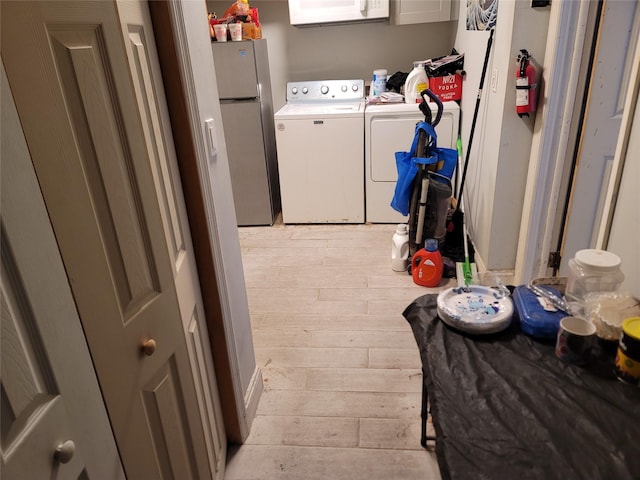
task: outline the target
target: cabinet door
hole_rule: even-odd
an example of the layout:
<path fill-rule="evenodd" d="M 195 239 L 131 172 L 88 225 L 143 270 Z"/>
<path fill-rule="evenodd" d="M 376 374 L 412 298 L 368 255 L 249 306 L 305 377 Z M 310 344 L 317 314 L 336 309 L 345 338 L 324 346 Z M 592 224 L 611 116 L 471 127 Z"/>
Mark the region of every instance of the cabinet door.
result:
<path fill-rule="evenodd" d="M 451 20 L 452 0 L 395 0 L 393 23 L 398 25 L 447 21 Z"/>

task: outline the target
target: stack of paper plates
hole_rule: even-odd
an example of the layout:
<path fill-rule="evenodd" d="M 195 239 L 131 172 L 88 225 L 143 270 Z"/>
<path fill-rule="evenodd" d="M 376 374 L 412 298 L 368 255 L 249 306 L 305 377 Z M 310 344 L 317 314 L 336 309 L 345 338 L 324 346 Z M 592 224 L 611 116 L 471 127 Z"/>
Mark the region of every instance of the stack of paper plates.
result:
<path fill-rule="evenodd" d="M 437 309 L 439 317 L 448 325 L 463 332 L 475 334 L 486 334 L 498 332 L 507 328 L 511 321 L 514 309 L 512 301 L 503 291 L 489 287 L 472 285 L 468 287 L 458 287 L 450 288 L 440 293 L 437 298 Z"/>

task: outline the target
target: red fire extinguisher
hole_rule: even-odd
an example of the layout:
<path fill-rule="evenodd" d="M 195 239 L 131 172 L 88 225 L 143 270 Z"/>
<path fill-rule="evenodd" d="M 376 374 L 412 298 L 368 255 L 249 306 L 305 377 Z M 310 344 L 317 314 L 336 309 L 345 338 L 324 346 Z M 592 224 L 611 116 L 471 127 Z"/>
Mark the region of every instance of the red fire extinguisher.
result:
<path fill-rule="evenodd" d="M 526 49 L 521 49 L 518 58 L 519 65 L 516 74 L 516 111 L 519 117 L 528 116 L 536 110 L 536 90 L 537 86 L 536 81 L 536 70 L 529 60 L 531 56 Z"/>

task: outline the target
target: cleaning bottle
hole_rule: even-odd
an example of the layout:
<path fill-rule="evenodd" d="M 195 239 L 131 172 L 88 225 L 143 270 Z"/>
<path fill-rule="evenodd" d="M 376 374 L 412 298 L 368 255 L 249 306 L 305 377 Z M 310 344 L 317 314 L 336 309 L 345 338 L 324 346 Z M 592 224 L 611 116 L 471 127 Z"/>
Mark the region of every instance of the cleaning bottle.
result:
<path fill-rule="evenodd" d="M 406 273 L 408 265 L 409 249 L 409 236 L 407 226 L 406 224 L 398 224 L 395 232 L 392 238 L 391 265 L 393 271 L 402 272 Z"/>
<path fill-rule="evenodd" d="M 442 277 L 444 266 L 442 257 L 438 247 L 438 240 L 430 238 L 425 241 L 425 247 L 417 251 L 412 258 L 412 277 L 415 284 L 432 288 L 438 286 Z"/>
<path fill-rule="evenodd" d="M 378 97 L 386 91 L 387 73 L 387 69 L 377 69 L 373 71 L 373 79 L 371 85 L 371 96 Z"/>
<path fill-rule="evenodd" d="M 425 69 L 423 61 L 417 61 L 413 63 L 413 69 L 408 75 L 404 85 L 404 89 L 405 103 L 412 104 L 422 102 L 421 92 L 429 87 L 428 77 Z"/>

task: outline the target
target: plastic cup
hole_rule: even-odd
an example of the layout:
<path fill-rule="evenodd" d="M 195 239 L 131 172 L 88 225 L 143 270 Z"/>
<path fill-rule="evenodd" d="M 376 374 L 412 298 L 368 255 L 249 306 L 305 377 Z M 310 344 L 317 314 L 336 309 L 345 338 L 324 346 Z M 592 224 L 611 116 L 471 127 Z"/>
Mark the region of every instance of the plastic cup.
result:
<path fill-rule="evenodd" d="M 242 24 L 240 23 L 232 23 L 228 25 L 230 33 L 231 39 L 233 41 L 241 41 L 242 39 Z"/>
<path fill-rule="evenodd" d="M 226 42 L 227 40 L 227 25 L 225 24 L 217 24 L 213 26 L 216 39 L 219 42 Z"/>

